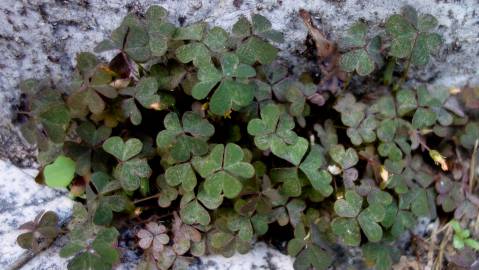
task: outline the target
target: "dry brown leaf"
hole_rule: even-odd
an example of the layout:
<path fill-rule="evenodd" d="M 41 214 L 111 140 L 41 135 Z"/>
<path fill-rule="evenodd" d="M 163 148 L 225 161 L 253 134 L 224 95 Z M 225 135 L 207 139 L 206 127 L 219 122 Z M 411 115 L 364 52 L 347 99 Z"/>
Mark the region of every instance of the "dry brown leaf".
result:
<path fill-rule="evenodd" d="M 400 261 L 396 264 L 394 265 L 392 269 L 395 270 L 422 270 L 421 266 L 420 265 L 416 260 L 416 259 L 411 257 L 401 256 Z"/>
<path fill-rule="evenodd" d="M 339 68 L 339 62 L 340 56 L 335 43 L 327 39 L 325 35 L 314 24 L 310 13 L 305 10 L 300 9 L 299 14 L 303 21 L 315 43 L 318 58 L 318 62 L 322 75 L 321 81 L 318 88 L 319 91 L 327 90 L 334 93 L 340 90 L 341 83 L 347 79 L 347 74 Z"/>

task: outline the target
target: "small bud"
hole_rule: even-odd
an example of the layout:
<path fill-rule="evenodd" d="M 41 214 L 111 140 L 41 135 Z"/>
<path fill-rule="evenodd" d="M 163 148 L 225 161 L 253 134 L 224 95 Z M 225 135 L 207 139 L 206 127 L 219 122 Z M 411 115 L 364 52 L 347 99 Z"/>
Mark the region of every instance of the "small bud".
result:
<path fill-rule="evenodd" d="M 462 90 L 458 87 L 453 87 L 449 89 L 449 92 L 451 95 L 455 95 L 460 93 L 461 91 Z"/>
<path fill-rule="evenodd" d="M 79 197 L 83 195 L 85 191 L 85 186 L 83 185 L 72 185 L 70 189 L 70 192 L 71 196 L 75 197 Z"/>
<path fill-rule="evenodd" d="M 438 151 L 434 150 L 430 150 L 429 153 L 430 156 L 434 161 L 436 165 L 440 165 L 442 170 L 445 171 L 449 170 L 448 169 L 448 166 L 446 162 L 445 157 L 441 155 Z"/>
<path fill-rule="evenodd" d="M 311 236 L 311 232 L 307 232 L 309 233 L 302 239 L 305 241 L 307 241 Z"/>
<path fill-rule="evenodd" d="M 207 102 L 203 104 L 202 104 L 201 108 L 204 112 L 205 111 L 208 109 L 209 105 L 209 103 Z"/>
<path fill-rule="evenodd" d="M 149 108 L 150 107 L 152 109 L 156 110 L 160 110 L 161 108 L 161 104 L 158 102 L 157 102 L 150 104 Z"/>
<path fill-rule="evenodd" d="M 232 110 L 230 110 L 226 112 L 225 111 L 224 118 L 229 119 L 231 119 L 231 116 Z"/>
<path fill-rule="evenodd" d="M 114 71 L 112 69 L 111 70 L 109 66 L 103 64 L 99 66 L 99 70 L 100 68 L 101 70 L 106 72 L 107 73 L 112 76 L 117 76 L 118 74 Z"/>
<path fill-rule="evenodd" d="M 383 165 L 380 166 L 379 174 L 381 178 L 382 181 L 380 185 L 381 189 L 384 189 L 386 186 L 388 182 L 389 178 L 389 173 Z"/>
<path fill-rule="evenodd" d="M 433 129 L 421 129 L 420 132 L 421 135 L 425 135 L 429 134 L 433 132 Z"/>
<path fill-rule="evenodd" d="M 128 78 L 124 79 L 117 79 L 111 82 L 110 85 L 111 86 L 117 89 L 122 89 L 128 87 L 128 86 L 130 83 L 130 79 Z"/>
<path fill-rule="evenodd" d="M 385 183 L 388 180 L 389 176 L 389 172 L 387 171 L 383 165 L 381 165 L 380 168 L 380 174 L 381 178 Z"/>
<path fill-rule="evenodd" d="M 328 168 L 327 168 L 330 173 L 334 175 L 339 175 L 341 172 L 341 168 L 337 167 L 339 166 L 333 165 L 329 165 Z"/>
<path fill-rule="evenodd" d="M 310 144 L 313 145 L 315 144 L 315 136 L 314 135 L 310 135 L 310 139 L 309 137 L 310 141 Z"/>
<path fill-rule="evenodd" d="M 135 216 L 140 216 L 143 211 L 142 208 L 138 207 L 136 208 L 135 208 L 133 213 L 134 213 Z"/>

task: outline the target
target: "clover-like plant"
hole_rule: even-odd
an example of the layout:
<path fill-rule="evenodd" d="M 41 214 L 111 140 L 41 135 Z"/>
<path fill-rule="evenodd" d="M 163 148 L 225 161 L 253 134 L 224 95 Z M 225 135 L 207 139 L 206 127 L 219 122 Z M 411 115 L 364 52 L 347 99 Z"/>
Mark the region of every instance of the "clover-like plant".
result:
<path fill-rule="evenodd" d="M 478 96 L 475 90 L 449 89 L 408 80 L 408 72 L 427 63 L 443 39 L 434 31 L 438 23 L 431 15 L 419 14 L 409 6 L 385 20 L 385 31 L 379 31 L 367 21 L 355 23 L 336 44 L 316 28 L 305 10 L 299 11 L 316 45 L 319 61 L 299 67 L 277 57 L 283 37 L 264 16 L 239 17 L 230 32 L 202 21 L 180 27 L 168 22 L 167 10 L 154 5 L 143 14 L 129 14 L 107 40 L 97 45 L 95 52 L 115 51 L 110 62 L 85 51 L 76 56 L 77 65 L 69 85 L 55 86 L 49 81 L 27 80 L 20 85 L 25 97 L 19 117 L 25 139 L 38 147 L 39 175 L 36 180 L 52 187 L 69 189 L 76 202 L 67 232 L 69 241 L 60 253 L 69 258 L 68 269 L 110 269 L 120 261 L 121 252 L 117 247 L 119 233 L 133 228 L 143 255 L 138 269 L 184 269 L 199 256 L 216 253 L 228 256 L 249 251 L 256 240 L 274 240 L 279 235 L 288 237 L 288 253 L 296 258 L 295 269 L 326 269 L 338 266 L 337 245 L 361 247 L 367 265 L 376 269 L 390 269 L 400 256 L 395 240 L 415 225 L 419 217 L 449 219 L 443 212 L 454 212 L 455 219 L 467 221 L 476 218 L 478 212 L 477 157 L 479 130 L 475 109 Z M 30 231 L 19 236 L 19 245 L 32 249 L 43 238 L 50 244 L 58 231 L 52 222 L 44 220 L 53 214 L 49 212 L 24 228 Z M 472 243 L 464 232 L 458 232 L 458 242 Z"/>
<path fill-rule="evenodd" d="M 471 237 L 471 233 L 468 229 L 464 229 L 458 221 L 453 219 L 449 223 L 449 224 L 452 228 L 454 232 L 453 241 L 453 246 L 457 249 L 462 249 L 466 246 L 475 250 L 479 250 L 479 241 L 476 240 Z"/>
<path fill-rule="evenodd" d="M 54 212 L 50 211 L 44 212 L 42 211 L 36 216 L 34 220 L 23 224 L 18 229 L 27 231 L 21 234 L 17 238 L 17 242 L 19 246 L 25 249 L 28 249 L 34 252 L 38 252 L 44 249 L 50 245 L 56 238 L 60 231 L 58 227 L 58 217 Z"/>

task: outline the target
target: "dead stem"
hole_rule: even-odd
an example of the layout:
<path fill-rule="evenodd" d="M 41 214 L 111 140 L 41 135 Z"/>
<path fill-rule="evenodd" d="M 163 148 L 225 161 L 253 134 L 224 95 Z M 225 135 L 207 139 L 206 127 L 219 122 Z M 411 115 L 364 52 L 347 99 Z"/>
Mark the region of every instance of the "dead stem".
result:
<path fill-rule="evenodd" d="M 334 43 L 328 40 L 325 36 L 313 23 L 310 13 L 305 10 L 301 9 L 299 12 L 300 16 L 303 20 L 303 21 L 315 43 L 317 51 L 319 57 L 323 59 L 333 54 L 335 48 Z"/>
<path fill-rule="evenodd" d="M 471 159 L 469 171 L 469 192 L 473 194 L 475 175 L 476 158 L 479 141 L 479 139 L 476 139 Z"/>
<path fill-rule="evenodd" d="M 444 254 L 447 243 L 448 243 L 452 233 L 452 229 L 450 225 L 448 224 L 446 224 L 444 228 L 439 231 L 441 231 L 444 229 L 446 229 L 446 231 L 440 245 L 438 255 L 434 264 L 433 270 L 440 270 L 444 269 L 442 267 Z M 447 229 L 445 228 L 446 226 L 447 228 Z"/>
<path fill-rule="evenodd" d="M 143 198 L 133 201 L 133 204 L 135 204 L 146 201 L 152 199 L 160 197 L 160 193 L 157 193 L 157 194 L 147 197 Z"/>

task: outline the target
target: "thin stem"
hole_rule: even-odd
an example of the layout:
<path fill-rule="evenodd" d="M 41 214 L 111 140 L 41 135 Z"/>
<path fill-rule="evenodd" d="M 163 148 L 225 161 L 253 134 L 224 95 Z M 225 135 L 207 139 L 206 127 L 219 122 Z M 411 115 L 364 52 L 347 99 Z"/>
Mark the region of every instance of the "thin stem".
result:
<path fill-rule="evenodd" d="M 405 81 L 407 78 L 408 73 L 411 65 L 412 59 L 412 50 L 411 53 L 408 58 L 407 61 L 406 67 L 401 78 L 399 82 L 395 85 L 394 90 L 399 90 L 399 89 Z M 413 51 L 416 45 L 418 35 L 416 32 L 416 36 L 413 44 L 412 49 Z"/>
<path fill-rule="evenodd" d="M 396 58 L 395 57 L 391 57 L 388 62 L 388 63 L 384 72 L 383 81 L 384 85 L 390 85 L 392 82 L 394 67 L 396 62 Z"/>
<path fill-rule="evenodd" d="M 434 265 L 434 270 L 440 270 L 442 269 L 442 265 L 445 249 L 446 246 L 452 233 L 452 231 L 451 226 L 447 226 L 447 229 L 445 233 L 444 237 L 441 242 L 438 255 Z"/>
<path fill-rule="evenodd" d="M 472 193 L 473 193 L 475 176 L 475 172 L 476 160 L 477 152 L 479 141 L 479 139 L 476 139 L 471 159 L 469 171 L 469 192 Z"/>
<path fill-rule="evenodd" d="M 31 112 L 23 111 L 16 111 L 17 114 L 22 114 L 30 116 L 32 116 L 32 113 Z"/>
<path fill-rule="evenodd" d="M 344 82 L 343 87 L 343 91 L 345 91 L 348 87 L 351 81 L 352 77 L 352 73 L 348 73 L 347 76 L 346 80 Z"/>
<path fill-rule="evenodd" d="M 146 201 L 152 199 L 160 197 L 160 193 L 157 193 L 157 194 L 147 197 L 143 198 L 133 201 L 133 204 L 135 204 Z"/>

